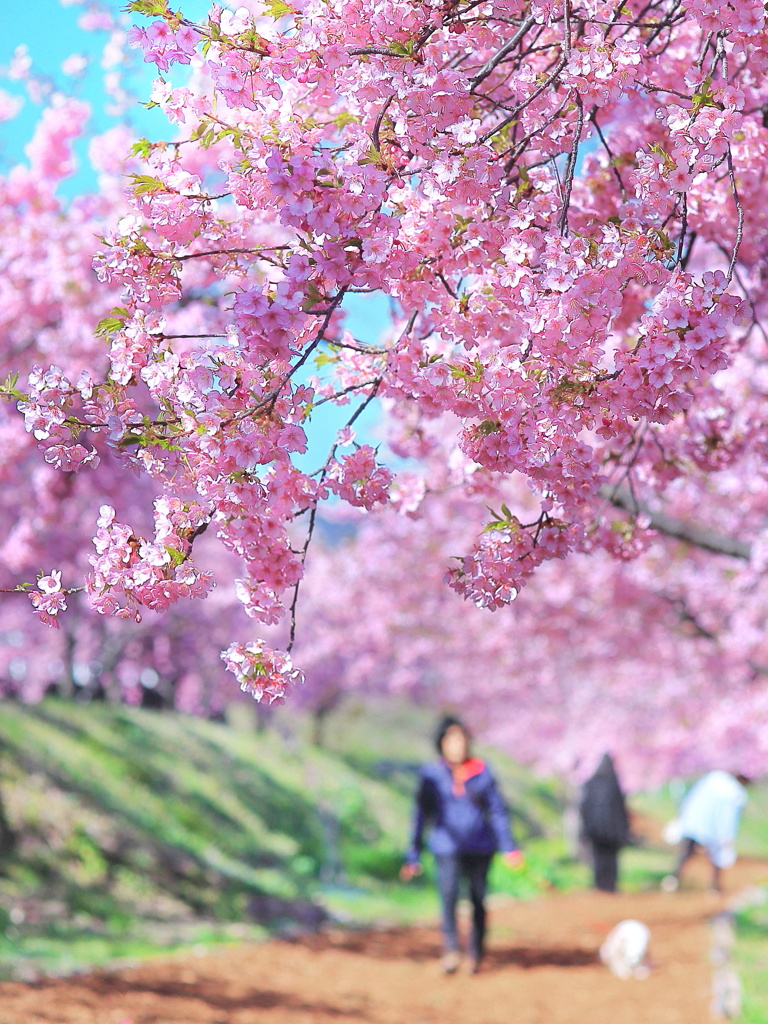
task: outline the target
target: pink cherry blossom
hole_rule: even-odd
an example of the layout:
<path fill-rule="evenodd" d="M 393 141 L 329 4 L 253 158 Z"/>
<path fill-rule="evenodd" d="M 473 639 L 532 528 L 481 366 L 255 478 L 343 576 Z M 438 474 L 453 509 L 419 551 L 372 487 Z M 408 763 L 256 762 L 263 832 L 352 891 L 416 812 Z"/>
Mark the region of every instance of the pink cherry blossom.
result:
<path fill-rule="evenodd" d="M 258 3 L 232 12 L 216 6 L 197 24 L 171 8 L 127 32 L 127 44 L 162 73 L 150 95 L 170 124 L 165 141 L 131 140 L 126 128 L 112 129 L 91 147 L 99 191 L 67 202 L 60 193 L 90 113 L 84 103 L 46 89 L 21 49 L 9 73 L 46 104 L 23 162 L 0 177 L 0 332 L 4 345 L 1 473 L 18 500 L 1 495 L 6 603 L 46 564 L 62 565 L 72 615 L 95 649 L 100 631 L 149 637 L 152 617 L 225 623 L 214 645 L 245 690 L 273 702 L 296 690 L 299 676 L 285 649 L 294 644 L 301 663 L 302 600 L 318 611 L 306 647 L 324 700 L 339 691 L 322 662 L 353 688 L 390 672 L 392 688 L 422 696 L 433 686 L 530 759 L 542 735 L 562 744 L 561 768 L 603 734 L 654 743 L 661 775 L 695 763 L 683 749 L 686 694 L 715 750 L 734 755 L 727 729 L 743 738 L 766 719 L 761 625 L 768 605 L 757 554 L 766 516 L 765 328 L 768 35 L 757 0 L 666 2 L 649 12 L 632 2 L 620 14 L 595 3 L 569 13 L 547 2 L 462 9 L 414 0 L 347 0 L 335 6 L 308 0 L 277 19 Z M 328 511 L 354 516 L 361 544 L 319 554 L 318 591 L 312 596 L 316 525 Z M 392 312 L 389 322 L 356 337 L 347 310 L 373 294 Z M 63 613 L 64 590 L 48 583 L 30 592 L 37 615 L 53 625 Z M 490 685 L 456 649 L 466 615 Z M 366 634 L 354 640 L 355 665 L 336 649 L 364 606 Z M 241 616 L 232 631 L 265 629 L 270 637 L 228 647 L 227 615 Z M 325 606 L 335 558 L 343 565 L 341 612 Z M 316 423 L 332 407 L 336 416 L 327 450 L 318 452 Z M 482 709 L 520 701 L 530 727 Z M 382 577 L 381 602 L 366 604 L 366 577 Z M 382 436 L 371 439 L 361 417 L 376 411 Z M 190 666 L 187 692 L 203 686 Z M 664 710 L 656 733 L 649 708 Z M 134 677 L 114 685 L 135 694 Z"/>

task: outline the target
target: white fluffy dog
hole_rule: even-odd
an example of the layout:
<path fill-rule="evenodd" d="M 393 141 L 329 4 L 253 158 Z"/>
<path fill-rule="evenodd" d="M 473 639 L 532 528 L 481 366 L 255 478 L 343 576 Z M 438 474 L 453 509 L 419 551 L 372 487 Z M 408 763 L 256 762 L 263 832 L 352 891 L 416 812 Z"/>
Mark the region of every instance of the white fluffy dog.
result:
<path fill-rule="evenodd" d="M 650 929 L 642 922 L 632 919 L 622 921 L 613 928 L 600 948 L 600 960 L 618 977 L 624 979 L 632 977 L 639 978 L 646 978 L 650 972 L 648 953 Z"/>

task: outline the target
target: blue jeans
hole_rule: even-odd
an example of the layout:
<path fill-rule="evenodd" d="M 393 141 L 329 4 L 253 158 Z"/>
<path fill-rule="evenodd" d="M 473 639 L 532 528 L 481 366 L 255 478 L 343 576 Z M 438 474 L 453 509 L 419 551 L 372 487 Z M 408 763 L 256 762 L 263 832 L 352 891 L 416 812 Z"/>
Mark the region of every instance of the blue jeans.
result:
<path fill-rule="evenodd" d="M 441 902 L 441 922 L 445 951 L 455 951 L 459 949 L 456 918 L 456 912 L 461 878 L 466 876 L 469 886 L 469 894 L 472 906 L 472 926 L 470 942 L 470 954 L 478 962 L 482 956 L 486 925 L 486 912 L 484 903 L 487 886 L 487 874 L 493 854 L 458 853 L 451 855 L 436 855 L 438 889 Z"/>

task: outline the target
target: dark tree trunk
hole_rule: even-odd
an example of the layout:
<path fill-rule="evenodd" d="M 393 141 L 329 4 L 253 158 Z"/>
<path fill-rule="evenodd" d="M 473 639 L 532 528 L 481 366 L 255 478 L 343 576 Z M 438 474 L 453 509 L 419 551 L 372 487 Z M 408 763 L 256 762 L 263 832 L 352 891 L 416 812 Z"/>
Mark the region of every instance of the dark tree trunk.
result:
<path fill-rule="evenodd" d="M 311 732 L 311 743 L 318 748 L 324 748 L 326 739 L 325 732 L 325 728 L 326 722 L 331 710 L 331 706 L 323 706 L 314 710 L 312 717 Z"/>
<path fill-rule="evenodd" d="M 74 668 L 76 641 L 75 636 L 73 631 L 67 630 L 64 639 L 64 669 L 59 684 L 59 695 L 65 699 L 72 699 L 75 693 L 75 687 Z"/>
<path fill-rule="evenodd" d="M 15 849 L 17 841 L 16 836 L 8 820 L 5 808 L 2 788 L 0 785 L 0 871 L 3 871 L 6 862 L 12 855 Z M 0 743 L 0 765 L 6 756 L 4 744 Z"/>
<path fill-rule="evenodd" d="M 16 836 L 9 823 L 5 810 L 2 789 L 0 789 L 0 869 L 1 871 L 6 861 L 10 858 L 14 851 L 16 846 Z"/>

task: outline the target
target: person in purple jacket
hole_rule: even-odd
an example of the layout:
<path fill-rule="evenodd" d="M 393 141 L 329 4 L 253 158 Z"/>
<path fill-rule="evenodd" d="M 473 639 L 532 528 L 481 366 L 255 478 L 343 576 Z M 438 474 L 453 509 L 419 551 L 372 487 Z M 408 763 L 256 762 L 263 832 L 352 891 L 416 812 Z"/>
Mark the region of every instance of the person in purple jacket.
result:
<path fill-rule="evenodd" d="M 522 865 L 524 859 L 512 836 L 507 808 L 489 769 L 481 759 L 470 757 L 470 736 L 463 722 L 452 716 L 446 716 L 440 723 L 436 736 L 436 745 L 441 760 L 422 767 L 414 812 L 410 846 L 400 876 L 406 881 L 421 873 L 420 859 L 425 827 L 431 825 L 429 847 L 435 858 L 441 907 L 441 921 L 444 949 L 441 965 L 444 973 L 455 973 L 460 963 L 456 912 L 461 878 L 467 877 L 473 914 L 470 944 L 470 973 L 477 973 L 482 958 L 486 925 L 485 899 L 489 866 L 494 853 L 500 851 L 509 865 L 516 868 Z"/>

